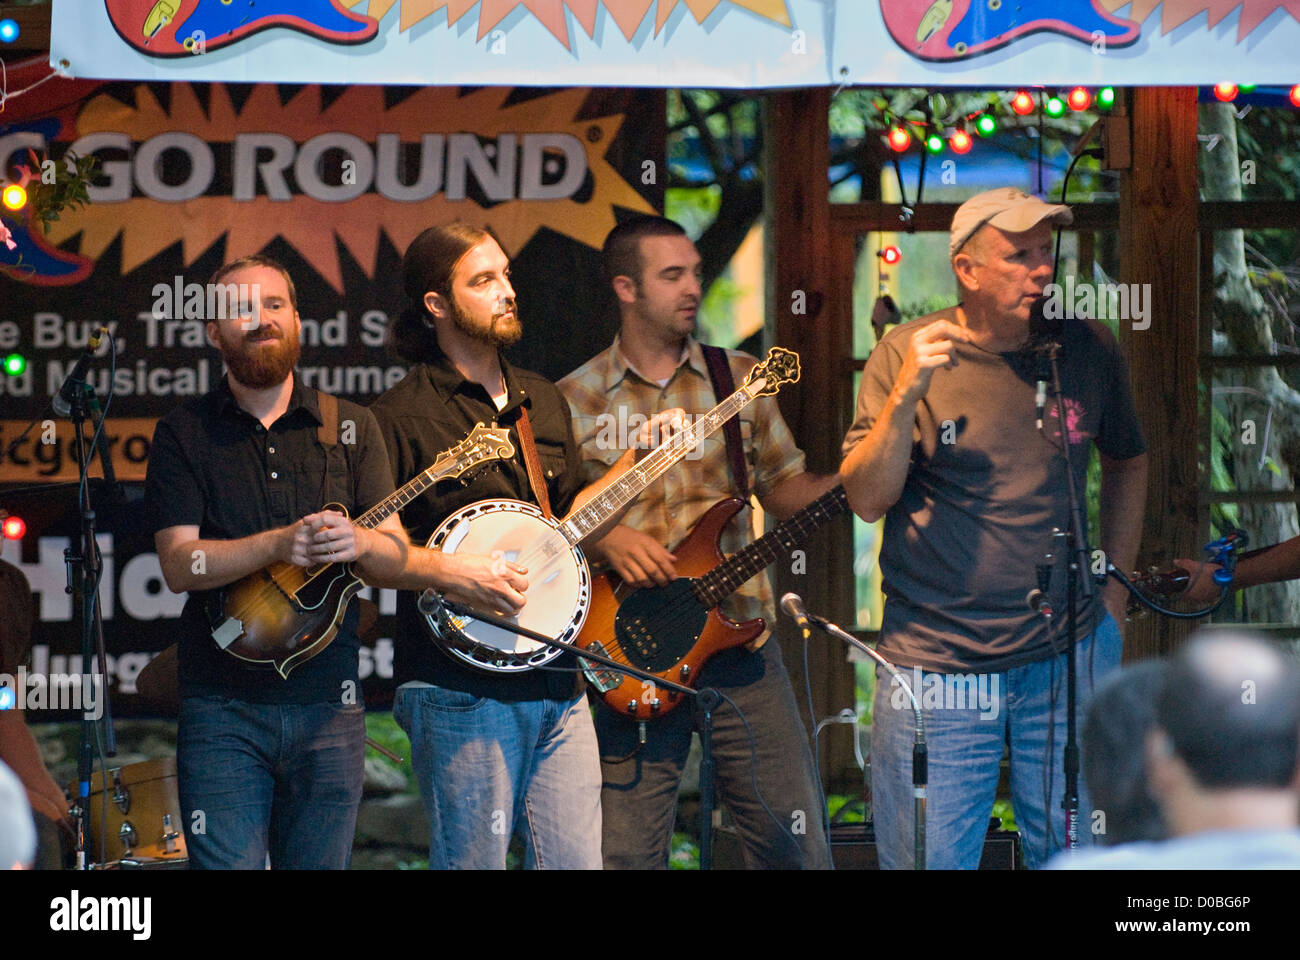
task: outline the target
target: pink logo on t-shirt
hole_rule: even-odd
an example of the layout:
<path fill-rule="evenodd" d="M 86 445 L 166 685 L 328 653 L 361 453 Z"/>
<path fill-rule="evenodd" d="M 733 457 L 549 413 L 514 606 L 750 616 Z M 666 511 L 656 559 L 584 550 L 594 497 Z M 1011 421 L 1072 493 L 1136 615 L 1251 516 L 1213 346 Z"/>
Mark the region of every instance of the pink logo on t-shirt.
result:
<path fill-rule="evenodd" d="M 1070 444 L 1074 445 L 1082 443 L 1089 439 L 1089 435 L 1078 427 L 1084 418 L 1084 411 L 1082 405 L 1072 398 L 1065 397 L 1066 421 Z M 1059 421 L 1059 413 L 1054 400 L 1048 416 Z M 1052 436 L 1058 440 L 1061 436 L 1059 422 Z"/>

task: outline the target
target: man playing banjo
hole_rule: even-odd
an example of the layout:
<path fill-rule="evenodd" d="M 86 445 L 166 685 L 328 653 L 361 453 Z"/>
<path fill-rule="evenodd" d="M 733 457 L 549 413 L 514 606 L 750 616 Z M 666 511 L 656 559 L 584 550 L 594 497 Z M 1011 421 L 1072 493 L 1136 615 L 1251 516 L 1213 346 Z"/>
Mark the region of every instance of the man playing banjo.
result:
<path fill-rule="evenodd" d="M 394 676 L 398 688 L 393 713 L 411 740 L 413 766 L 431 824 L 429 868 L 504 868 L 510 837 L 519 831 L 528 868 L 601 868 L 600 764 L 583 681 L 572 657 L 566 654 L 545 669 L 518 668 L 496 673 L 437 648 L 412 593 L 399 594 Z M 521 505 L 558 518 L 586 502 L 635 462 L 631 451 L 599 481 L 585 488 L 567 404 L 553 385 L 539 375 L 512 366 L 499 352 L 522 336 L 506 254 L 487 231 L 457 222 L 429 228 L 412 242 L 403 259 L 404 285 L 411 304 L 392 325 L 392 344 L 412 370 L 369 408 L 379 421 L 399 484 L 407 481 L 481 422 L 509 427 L 516 457 L 469 475 L 466 483 L 443 483 L 406 506 L 402 520 L 414 539 L 425 543 L 444 521 L 477 501 L 496 500 L 518 515 Z M 525 616 L 526 596 L 537 611 L 572 602 L 555 595 L 553 577 L 531 557 L 509 554 L 496 559 L 498 574 L 508 583 L 494 612 Z M 681 411 L 665 411 L 642 428 L 646 439 L 668 425 Z"/>

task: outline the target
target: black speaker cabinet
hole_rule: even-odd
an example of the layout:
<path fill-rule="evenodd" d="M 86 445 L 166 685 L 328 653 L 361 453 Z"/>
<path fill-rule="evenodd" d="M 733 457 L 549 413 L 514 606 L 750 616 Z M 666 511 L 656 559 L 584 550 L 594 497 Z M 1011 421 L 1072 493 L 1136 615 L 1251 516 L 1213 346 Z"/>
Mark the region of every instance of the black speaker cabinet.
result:
<path fill-rule="evenodd" d="M 850 824 L 832 824 L 830 829 L 832 859 L 837 870 L 879 869 L 874 831 L 872 823 L 854 823 Z M 1000 830 L 1000 821 L 993 820 L 987 833 L 979 866 L 979 870 L 1009 870 L 1021 868 L 1019 832 Z"/>

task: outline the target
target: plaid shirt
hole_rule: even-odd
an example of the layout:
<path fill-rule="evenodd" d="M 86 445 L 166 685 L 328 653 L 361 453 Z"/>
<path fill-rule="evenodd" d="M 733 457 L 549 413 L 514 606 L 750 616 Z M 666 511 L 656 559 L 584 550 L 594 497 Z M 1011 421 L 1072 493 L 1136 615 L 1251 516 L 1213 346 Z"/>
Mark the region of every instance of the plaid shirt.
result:
<path fill-rule="evenodd" d="M 688 338 L 681 361 L 665 387 L 635 371 L 622 354 L 617 336 L 612 346 L 560 381 L 558 387 L 570 404 L 575 437 L 581 449 L 585 484 L 599 479 L 622 454 L 646 416 L 678 406 L 693 418 L 709 412 L 717 403 L 702 350 L 694 338 Z M 737 495 L 728 464 L 722 429 L 705 439 L 699 448 L 648 487 L 621 522 L 652 537 L 671 549 L 682 541 L 702 514 L 719 500 Z M 761 501 L 781 482 L 804 471 L 804 459 L 772 396 L 754 400 L 738 415 L 751 488 Z M 766 574 L 752 578 L 722 604 L 723 614 L 738 621 L 763 616 L 771 627 L 776 617 L 773 589 Z M 743 510 L 724 530 L 720 549 L 729 556 L 753 541 L 752 514 Z M 737 387 L 757 362 L 754 356 L 728 349 L 728 358 Z M 766 632 L 751 647 L 756 650 L 767 638 Z"/>

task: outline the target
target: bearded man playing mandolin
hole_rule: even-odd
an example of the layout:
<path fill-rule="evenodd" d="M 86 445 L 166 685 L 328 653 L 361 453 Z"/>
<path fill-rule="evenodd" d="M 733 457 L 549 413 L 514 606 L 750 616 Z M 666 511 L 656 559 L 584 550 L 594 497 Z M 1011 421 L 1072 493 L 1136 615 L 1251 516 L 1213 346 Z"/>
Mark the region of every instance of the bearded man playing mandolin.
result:
<path fill-rule="evenodd" d="M 300 350 L 296 291 L 286 269 L 268 257 L 252 255 L 223 266 L 210 282 L 230 291 L 251 291 L 249 300 L 207 322 L 207 333 L 229 369 L 226 379 L 208 394 L 173 410 L 158 423 L 151 448 L 146 487 L 161 569 L 170 590 L 190 593 L 179 624 L 179 667 L 182 702 L 178 728 L 178 787 L 191 867 L 262 869 L 269 857 L 272 868 L 342 869 L 348 865 L 362 785 L 365 728 L 358 681 L 358 605 L 336 596 L 310 629 L 315 647 L 278 671 L 230 655 L 237 647 L 218 625 L 233 623 L 253 633 L 259 619 L 275 620 L 291 607 L 265 600 L 231 616 L 224 588 L 260 574 L 273 576 L 272 601 L 286 570 L 310 581 L 310 573 L 347 570 L 346 563 L 373 585 L 413 589 L 435 586 L 491 603 L 511 589 L 492 558 L 441 554 L 410 546 L 395 512 L 369 530 L 323 505 L 334 503 L 356 518 L 394 492 L 383 437 L 367 409 L 310 390 L 293 374 Z"/>

